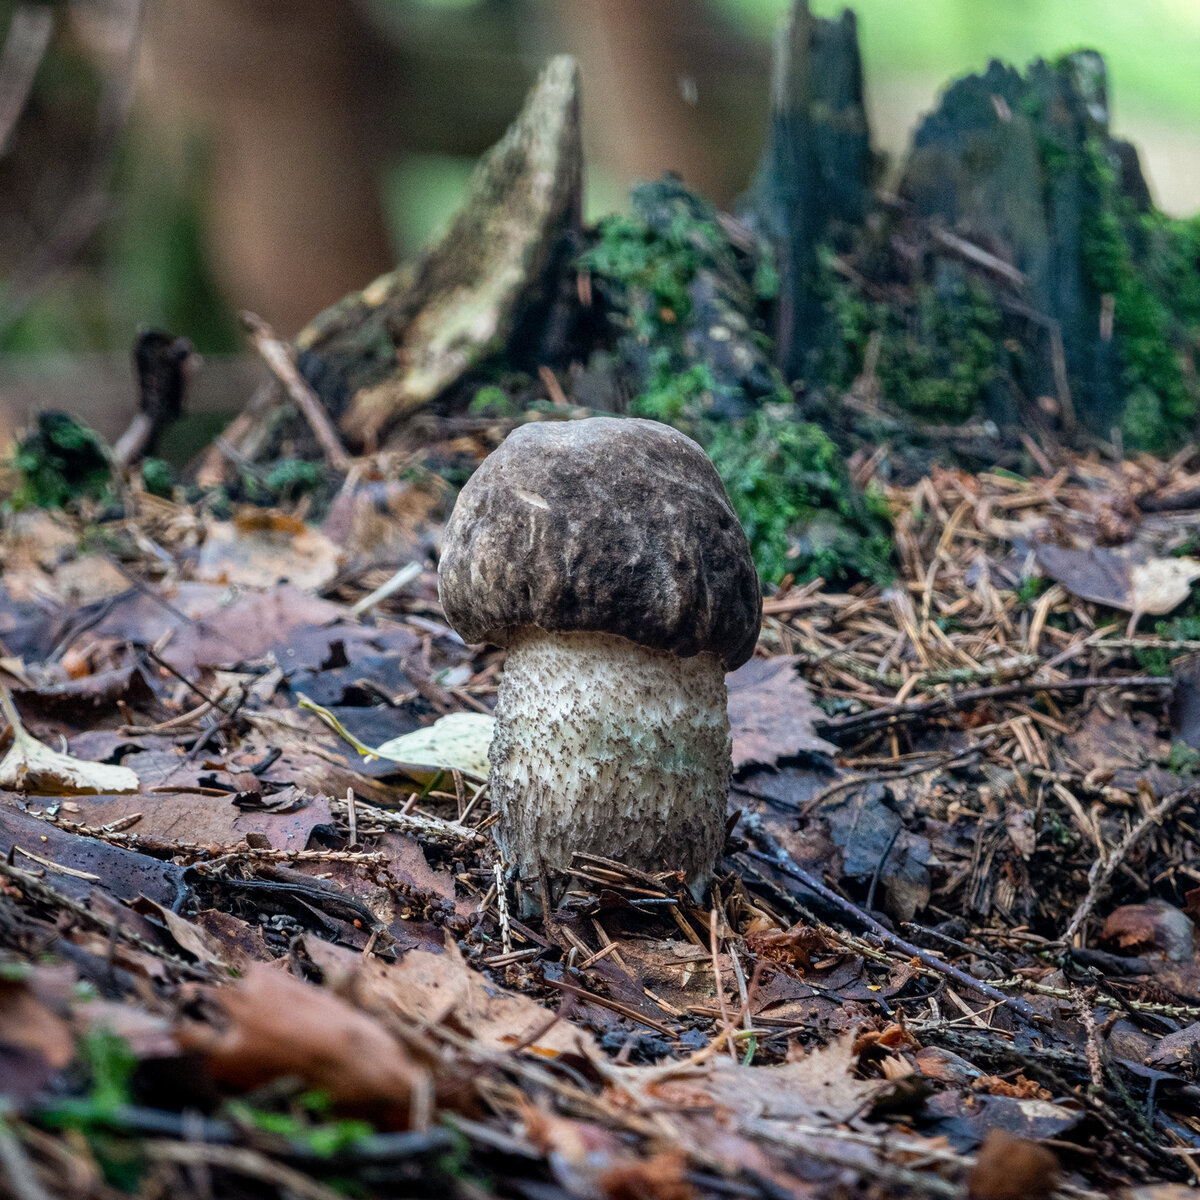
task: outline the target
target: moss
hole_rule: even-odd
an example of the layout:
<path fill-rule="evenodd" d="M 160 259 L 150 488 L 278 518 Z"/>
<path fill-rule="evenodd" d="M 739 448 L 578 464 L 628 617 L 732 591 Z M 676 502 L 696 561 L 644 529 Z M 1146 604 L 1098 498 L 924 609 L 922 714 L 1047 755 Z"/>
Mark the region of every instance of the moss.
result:
<path fill-rule="evenodd" d="M 717 386 L 710 369 L 706 363 L 695 363 L 679 371 L 674 370 L 669 352 L 663 347 L 652 353 L 651 375 L 646 390 L 633 400 L 629 411 L 634 415 L 677 425 L 686 424 L 689 428 L 695 423 L 688 419 L 711 409 L 714 394 Z"/>
<path fill-rule="evenodd" d="M 789 573 L 804 581 L 820 576 L 835 584 L 865 579 L 882 584 L 891 578 L 892 537 L 890 515 L 882 496 L 853 487 L 840 450 L 818 426 L 797 420 L 793 408 L 770 404 L 753 417 L 734 422 L 710 422 L 696 433 L 720 474 L 749 539 L 761 578 L 774 583 Z"/>
<path fill-rule="evenodd" d="M 175 470 L 170 464 L 159 458 L 147 457 L 140 466 L 143 486 L 147 492 L 160 498 L 171 499 L 177 480 Z"/>
<path fill-rule="evenodd" d="M 1200 751 L 1192 747 L 1182 740 L 1175 740 L 1172 744 L 1165 764 L 1168 770 L 1184 778 L 1191 778 L 1200 774 Z"/>
<path fill-rule="evenodd" d="M 471 415 L 495 417 L 513 417 L 516 413 L 516 406 L 505 390 L 497 385 L 491 384 L 479 388 L 468 406 L 468 411 Z"/>
<path fill-rule="evenodd" d="M 845 391 L 862 371 L 872 337 L 879 338 L 879 352 L 875 369 L 884 399 L 919 417 L 935 420 L 961 420 L 984 411 L 989 389 L 1001 371 L 1001 316 L 986 286 L 968 277 L 951 277 L 938 283 L 918 283 L 908 299 L 890 305 L 869 299 L 858 284 L 836 272 L 830 252 L 822 253 L 821 287 L 825 320 L 829 335 L 819 355 L 816 375 L 825 385 Z"/>
<path fill-rule="evenodd" d="M 1114 335 L 1120 355 L 1125 396 L 1121 422 L 1121 434 L 1129 448 L 1167 453 L 1192 434 L 1200 407 L 1200 388 L 1194 367 L 1200 334 L 1200 222 L 1177 220 L 1157 212 L 1137 214 L 1132 201 L 1121 192 L 1116 169 L 1100 140 L 1094 138 L 1087 143 L 1083 166 L 1084 184 L 1092 198 L 1082 229 L 1082 260 L 1089 283 L 1102 296 L 1111 297 Z M 1193 370 L 1185 370 L 1184 356 L 1192 358 Z"/>
<path fill-rule="evenodd" d="M 263 478 L 263 485 L 274 503 L 291 502 L 303 495 L 318 491 L 327 480 L 327 473 L 322 463 L 292 458 L 283 458 L 274 463 Z"/>
<path fill-rule="evenodd" d="M 1033 605 L 1051 586 L 1051 582 L 1046 576 L 1035 576 L 1031 575 L 1022 579 L 1015 591 L 1018 604 L 1025 606 Z"/>
<path fill-rule="evenodd" d="M 711 219 L 691 220 L 685 212 L 676 212 L 663 226 L 655 227 L 634 215 L 613 215 L 602 220 L 597 227 L 598 238 L 593 247 L 581 256 L 579 265 L 597 275 L 607 289 L 620 295 L 620 304 L 629 318 L 631 330 L 639 339 L 648 342 L 660 334 L 664 326 L 682 325 L 691 311 L 690 286 L 705 257 L 719 251 L 723 239 L 713 213 Z"/>
<path fill-rule="evenodd" d="M 63 508 L 80 499 L 101 500 L 108 494 L 111 478 L 111 468 L 106 447 L 101 437 L 85 425 L 64 413 L 50 411 L 39 414 L 35 428 L 18 443 L 13 461 L 21 481 L 10 502 L 14 508 L 36 507 Z"/>

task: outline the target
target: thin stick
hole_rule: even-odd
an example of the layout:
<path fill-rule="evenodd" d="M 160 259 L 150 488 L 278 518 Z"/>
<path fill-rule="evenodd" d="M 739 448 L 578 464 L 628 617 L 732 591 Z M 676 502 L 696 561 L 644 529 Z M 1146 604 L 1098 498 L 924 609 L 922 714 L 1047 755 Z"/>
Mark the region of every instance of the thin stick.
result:
<path fill-rule="evenodd" d="M 357 823 L 357 810 L 354 791 L 352 787 L 348 787 L 346 800 L 349 830 L 349 847 L 354 847 L 358 844 Z"/>
<path fill-rule="evenodd" d="M 953 693 L 915 704 L 891 705 L 868 712 L 815 722 L 815 727 L 821 735 L 855 732 L 881 724 L 937 715 L 987 700 L 1008 698 L 1039 693 L 1058 693 L 1102 688 L 1169 688 L 1175 686 L 1171 677 L 1155 676 L 1125 676 L 1112 678 L 1096 677 L 1055 682 L 1020 682 Z"/>
<path fill-rule="evenodd" d="M 350 459 L 315 392 L 299 373 L 287 346 L 276 337 L 270 325 L 253 313 L 244 311 L 239 315 L 252 343 L 274 375 L 279 379 L 313 431 L 331 468 L 344 474 L 350 466 Z"/>
<path fill-rule="evenodd" d="M 809 890 L 872 933 L 885 947 L 916 958 L 929 968 L 951 979 L 960 986 L 1006 1006 L 1028 1021 L 1036 1019 L 1035 1010 L 1023 999 L 1007 996 L 949 963 L 897 936 L 854 904 L 839 895 L 805 870 L 767 833 L 756 814 L 743 820 L 742 828 L 765 848 L 766 852 L 750 850 L 749 854 L 802 884 Z"/>
<path fill-rule="evenodd" d="M 497 860 L 493 865 L 496 893 L 496 898 L 503 952 L 507 955 L 512 953 L 510 925 L 510 918 L 508 909 L 507 892 L 502 864 Z"/>
<path fill-rule="evenodd" d="M 421 574 L 422 567 L 419 562 L 413 561 L 401 567 L 384 583 L 354 604 L 350 610 L 352 616 L 360 618 L 377 605 L 405 586 Z"/>
<path fill-rule="evenodd" d="M 1173 792 L 1142 817 L 1140 821 L 1132 827 L 1118 847 L 1111 854 L 1103 855 L 1096 860 L 1089 872 L 1090 883 L 1088 892 L 1076 910 L 1062 938 L 1062 943 L 1067 946 L 1071 945 L 1112 876 L 1134 847 L 1150 830 L 1159 826 L 1164 818 L 1182 802 L 1200 795 L 1200 786 Z"/>
<path fill-rule="evenodd" d="M 731 1058 L 737 1062 L 737 1051 L 733 1036 L 733 1028 L 730 1020 L 719 961 L 718 915 L 716 903 L 710 912 L 709 930 L 710 934 L 710 951 L 716 995 L 718 1000 L 724 1037 Z"/>

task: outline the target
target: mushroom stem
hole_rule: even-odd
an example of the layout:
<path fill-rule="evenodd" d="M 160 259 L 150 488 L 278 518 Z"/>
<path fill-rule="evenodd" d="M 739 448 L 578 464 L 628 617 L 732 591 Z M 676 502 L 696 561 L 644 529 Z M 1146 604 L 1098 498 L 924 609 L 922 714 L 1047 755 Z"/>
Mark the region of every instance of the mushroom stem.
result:
<path fill-rule="evenodd" d="M 723 663 L 717 655 L 705 652 L 686 658 L 608 634 L 584 632 L 550 633 L 527 627 L 511 638 L 506 668 L 498 688 L 495 735 L 490 749 L 492 805 L 500 815 L 497 833 L 501 851 L 527 877 L 546 867 L 565 871 L 575 850 L 605 856 L 645 871 L 680 869 L 697 898 L 703 893 L 724 840 L 731 743 Z"/>

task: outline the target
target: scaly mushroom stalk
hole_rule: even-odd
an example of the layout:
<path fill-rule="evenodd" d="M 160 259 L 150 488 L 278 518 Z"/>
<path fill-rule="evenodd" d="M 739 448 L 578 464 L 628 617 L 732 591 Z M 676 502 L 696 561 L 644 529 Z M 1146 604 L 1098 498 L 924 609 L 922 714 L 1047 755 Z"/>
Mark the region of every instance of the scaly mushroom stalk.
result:
<path fill-rule="evenodd" d="M 492 804 L 502 815 L 498 839 L 502 853 L 525 874 L 537 874 L 540 859 L 562 867 L 576 850 L 604 856 L 643 870 L 680 869 L 699 892 L 707 883 L 723 841 L 730 766 L 730 738 L 723 664 L 710 652 L 683 658 L 604 633 L 548 633 L 530 628 L 512 640 L 497 695 L 495 736 L 490 751 Z"/>

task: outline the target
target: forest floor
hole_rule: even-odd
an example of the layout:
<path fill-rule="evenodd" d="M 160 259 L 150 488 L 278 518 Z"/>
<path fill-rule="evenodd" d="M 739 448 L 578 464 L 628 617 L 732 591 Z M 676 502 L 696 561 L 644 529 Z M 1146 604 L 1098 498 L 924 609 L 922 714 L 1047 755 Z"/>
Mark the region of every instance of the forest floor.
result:
<path fill-rule="evenodd" d="M 0 746 L 0 1183 L 11 1197 L 492 1195 L 628 1198 L 918 1196 L 1168 1195 L 1200 1178 L 1200 965 L 1192 922 L 1200 902 L 1200 607 L 1193 599 L 1200 463 L 1183 456 L 1169 463 L 1065 458 L 1036 479 L 944 471 L 891 494 L 900 574 L 888 589 L 784 585 L 768 598 L 757 657 L 730 678 L 737 816 L 711 897 L 697 905 L 670 872 L 649 875 L 581 857 L 561 910 L 533 918 L 495 856 L 478 723 L 392 752 L 411 761 L 362 757 L 330 720 L 373 747 L 454 713 L 488 713 L 503 656 L 463 644 L 445 625 L 435 595 L 436 496 L 424 484 L 353 475 L 322 528 L 293 513 L 255 511 L 229 522 L 140 492 L 125 496 L 124 517 L 100 522 L 33 510 L 7 517 L 0 552 L 0 681 L 10 732 Z"/>

